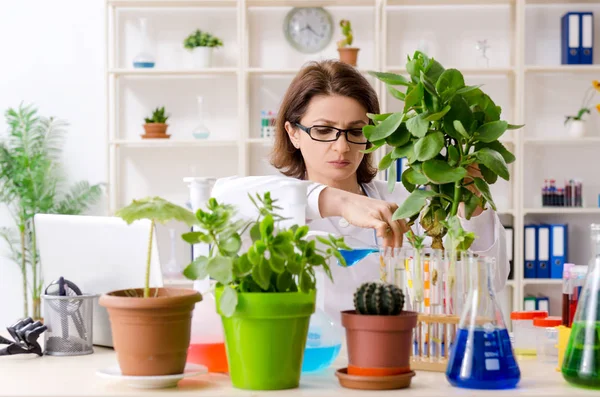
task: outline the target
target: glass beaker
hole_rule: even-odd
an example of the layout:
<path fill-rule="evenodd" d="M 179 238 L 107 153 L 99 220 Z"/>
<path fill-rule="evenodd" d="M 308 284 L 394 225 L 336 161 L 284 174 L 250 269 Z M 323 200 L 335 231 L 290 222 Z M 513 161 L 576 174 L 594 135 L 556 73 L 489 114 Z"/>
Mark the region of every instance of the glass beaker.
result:
<path fill-rule="evenodd" d="M 461 317 L 455 342 L 451 348 L 451 352 L 446 372 L 447 379 L 453 386 L 474 389 L 507 389 L 516 387 L 520 379 L 520 370 L 516 362 L 501 310 L 496 300 L 492 285 L 492 276 L 494 259 L 490 257 L 481 257 L 467 253 L 462 264 L 470 267 L 469 292 Z"/>
<path fill-rule="evenodd" d="M 590 228 L 592 247 L 592 256 L 584 286 L 580 295 L 572 325 L 571 332 L 562 365 L 561 371 L 565 380 L 572 384 L 589 388 L 600 389 L 600 301 L 599 297 L 600 289 L 600 224 L 592 224 Z"/>
<path fill-rule="evenodd" d="M 153 68 L 155 65 L 155 59 L 153 55 L 150 50 L 149 40 L 148 37 L 147 22 L 146 18 L 139 18 L 141 48 L 139 53 L 135 56 L 133 60 L 133 64 L 134 68 Z"/>
<path fill-rule="evenodd" d="M 205 120 L 205 116 L 203 108 L 203 97 L 198 95 L 197 99 L 197 103 L 199 122 L 193 130 L 192 135 L 197 139 L 207 139 L 210 135 L 210 131 L 206 125 L 204 121 Z"/>

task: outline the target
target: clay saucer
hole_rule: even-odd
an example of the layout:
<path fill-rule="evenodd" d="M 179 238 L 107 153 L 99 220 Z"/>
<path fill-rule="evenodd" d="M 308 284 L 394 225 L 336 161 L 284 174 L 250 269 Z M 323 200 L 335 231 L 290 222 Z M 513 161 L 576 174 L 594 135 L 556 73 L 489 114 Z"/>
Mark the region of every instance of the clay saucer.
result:
<path fill-rule="evenodd" d="M 365 376 L 347 375 L 347 368 L 341 368 L 336 371 L 336 375 L 338 378 L 341 385 L 346 388 L 365 390 L 385 390 L 400 389 L 409 387 L 411 382 L 411 378 L 416 375 L 414 371 L 398 375 L 388 376 Z"/>

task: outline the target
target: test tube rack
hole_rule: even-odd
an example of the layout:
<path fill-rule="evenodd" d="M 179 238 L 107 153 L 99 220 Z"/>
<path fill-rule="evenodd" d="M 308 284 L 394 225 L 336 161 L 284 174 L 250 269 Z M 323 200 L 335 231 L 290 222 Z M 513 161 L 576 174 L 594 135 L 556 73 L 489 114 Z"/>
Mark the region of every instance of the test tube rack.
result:
<path fill-rule="evenodd" d="M 451 346 L 456 335 L 460 317 L 455 315 L 435 314 L 418 314 L 417 319 L 417 325 L 414 330 L 414 347 L 413 354 L 411 358 L 411 369 L 438 372 L 445 372 L 447 367 L 449 356 L 449 349 L 444 347 Z"/>

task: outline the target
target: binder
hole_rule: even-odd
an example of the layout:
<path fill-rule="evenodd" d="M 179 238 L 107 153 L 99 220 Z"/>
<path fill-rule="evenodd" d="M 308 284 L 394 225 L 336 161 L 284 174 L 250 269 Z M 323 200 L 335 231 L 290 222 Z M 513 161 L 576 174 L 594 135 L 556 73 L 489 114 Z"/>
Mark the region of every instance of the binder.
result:
<path fill-rule="evenodd" d="M 580 59 L 580 64 L 593 64 L 593 51 L 594 33 L 594 29 L 593 12 L 580 12 L 581 36 Z"/>
<path fill-rule="evenodd" d="M 540 296 L 536 298 L 537 304 L 536 306 L 536 310 L 541 311 L 545 311 L 549 313 L 550 313 L 549 306 L 549 298 L 545 296 Z"/>
<path fill-rule="evenodd" d="M 535 311 L 537 306 L 537 298 L 533 296 L 528 296 L 524 297 L 524 302 L 523 307 L 524 305 L 524 311 Z"/>
<path fill-rule="evenodd" d="M 561 20 L 561 64 L 580 64 L 580 50 L 581 42 L 580 38 L 581 30 L 580 17 L 579 13 L 571 12 L 564 14 Z"/>
<path fill-rule="evenodd" d="M 524 278 L 536 278 L 537 270 L 537 225 L 525 225 L 524 246 Z"/>
<path fill-rule="evenodd" d="M 505 226 L 505 230 L 507 251 L 507 256 L 510 266 L 509 274 L 507 279 L 514 279 L 514 267 L 513 262 L 514 248 L 514 235 L 512 226 Z"/>
<path fill-rule="evenodd" d="M 551 263 L 550 268 L 550 278 L 557 279 L 561 279 L 563 275 L 563 269 L 564 265 L 567 261 L 568 255 L 568 224 L 550 224 L 550 245 L 551 249 L 550 258 Z"/>
<path fill-rule="evenodd" d="M 537 269 L 536 278 L 550 278 L 550 225 L 539 225 L 537 228 Z"/>

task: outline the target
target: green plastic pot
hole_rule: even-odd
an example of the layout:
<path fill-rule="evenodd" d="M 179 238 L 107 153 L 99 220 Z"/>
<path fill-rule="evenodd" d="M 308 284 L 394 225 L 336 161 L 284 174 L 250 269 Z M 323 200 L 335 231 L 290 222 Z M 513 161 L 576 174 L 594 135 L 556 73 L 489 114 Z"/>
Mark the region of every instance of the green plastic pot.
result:
<path fill-rule="evenodd" d="M 232 317 L 223 317 L 218 305 L 223 288 L 216 288 L 217 303 L 217 309 L 221 315 L 225 336 L 225 341 L 231 381 L 235 388 L 254 390 L 278 390 L 298 387 L 299 383 L 310 318 L 315 310 L 315 292 L 305 293 L 300 292 L 290 293 L 238 293 L 238 305 Z"/>

